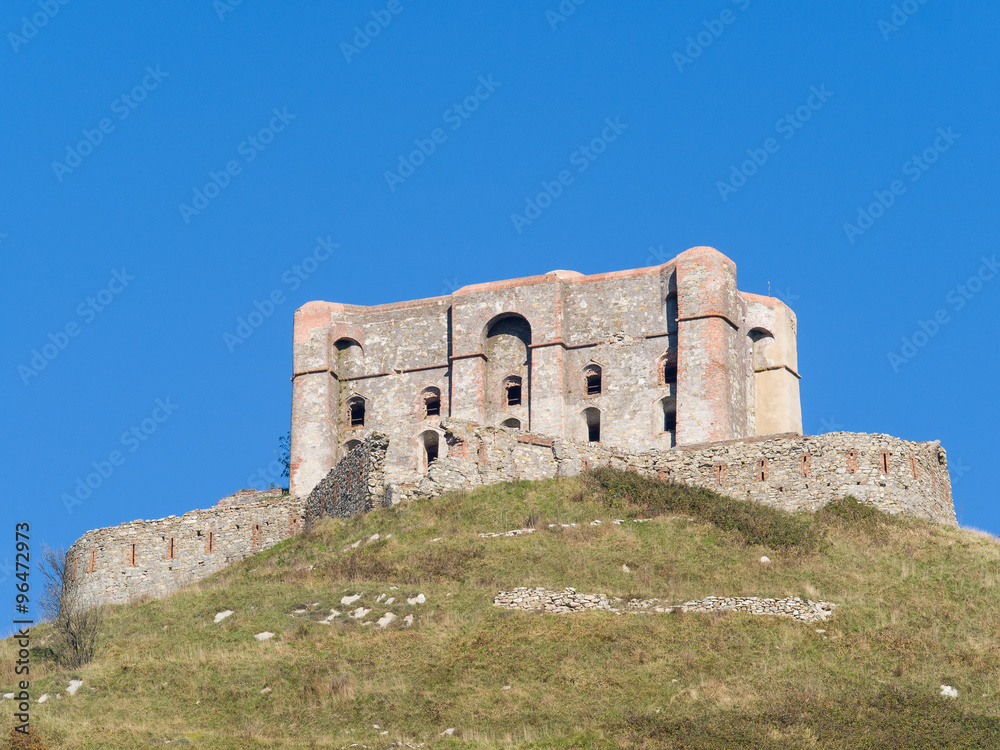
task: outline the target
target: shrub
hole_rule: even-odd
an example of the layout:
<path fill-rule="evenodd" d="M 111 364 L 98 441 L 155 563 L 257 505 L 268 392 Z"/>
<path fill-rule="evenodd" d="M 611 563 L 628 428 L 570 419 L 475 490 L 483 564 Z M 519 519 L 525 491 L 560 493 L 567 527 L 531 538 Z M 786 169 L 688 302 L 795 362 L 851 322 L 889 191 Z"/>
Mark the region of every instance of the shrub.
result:
<path fill-rule="evenodd" d="M 807 514 L 794 514 L 751 501 L 733 499 L 703 488 L 677 483 L 667 483 L 629 471 L 601 467 L 586 473 L 587 481 L 607 506 L 634 515 L 655 516 L 669 514 L 685 515 L 711 522 L 720 529 L 731 532 L 743 543 L 749 545 L 760 545 L 777 550 L 792 550 L 806 553 L 818 550 L 824 536 L 814 518 Z"/>
<path fill-rule="evenodd" d="M 35 732 L 25 733 L 17 731 L 16 727 L 12 726 L 9 732 L 6 747 L 10 750 L 46 750 L 46 746 Z"/>

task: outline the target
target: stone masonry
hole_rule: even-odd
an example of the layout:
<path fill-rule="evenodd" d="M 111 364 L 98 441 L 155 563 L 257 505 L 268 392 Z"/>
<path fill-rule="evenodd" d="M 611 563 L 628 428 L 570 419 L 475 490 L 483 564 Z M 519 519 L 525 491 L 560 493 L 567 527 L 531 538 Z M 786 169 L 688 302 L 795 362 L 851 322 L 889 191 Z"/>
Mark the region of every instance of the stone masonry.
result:
<path fill-rule="evenodd" d="M 956 524 L 946 454 L 938 442 L 910 442 L 886 435 L 842 433 L 802 437 L 794 313 L 780 301 L 738 291 L 735 264 L 713 248 L 699 246 L 660 266 L 587 276 L 571 271 L 463 287 L 449 296 L 369 307 L 310 301 L 295 313 L 290 496 L 240 493 L 207 510 L 90 531 L 72 546 L 67 557 L 68 583 L 85 603 L 124 603 L 143 596 L 162 596 L 291 536 L 322 516 L 347 517 L 406 500 L 504 482 L 574 476 L 592 467 L 609 466 L 710 489 L 792 511 L 813 510 L 848 494 L 884 511 Z"/>
<path fill-rule="evenodd" d="M 384 463 L 389 441 L 382 433 L 373 433 L 362 443 L 350 451 L 310 493 L 305 504 L 306 522 L 310 524 L 324 517 L 334 517 L 347 518 L 368 512 L 388 499 L 384 482 Z"/>
<path fill-rule="evenodd" d="M 306 496 L 350 450 L 376 430 L 390 437 L 385 470 L 388 483 L 406 483 L 448 452 L 441 419 L 461 419 L 494 427 L 504 426 L 568 440 L 590 441 L 631 452 L 780 433 L 801 433 L 795 315 L 780 300 L 737 291 L 735 263 L 712 248 L 699 246 L 660 266 L 586 276 L 572 271 L 466 286 L 447 296 L 367 307 L 318 301 L 305 304 L 295 314 L 290 490 Z"/>
<path fill-rule="evenodd" d="M 67 554 L 67 583 L 75 591 L 80 604 L 123 604 L 145 596 L 161 597 L 183 586 L 200 580 L 232 563 L 264 550 L 299 532 L 304 526 L 303 499 L 287 496 L 243 502 L 227 502 L 211 508 L 156 520 L 140 520 L 88 532 L 75 542 Z"/>
<path fill-rule="evenodd" d="M 955 525 L 956 521 L 945 452 L 938 442 L 914 443 L 889 436 L 839 432 L 818 436 L 780 435 L 640 452 L 632 452 L 597 443 L 579 442 L 457 421 L 443 423 L 450 454 L 432 463 L 429 472 L 415 483 L 388 487 L 394 501 L 409 497 L 434 496 L 447 492 L 500 482 L 574 476 L 595 466 L 609 466 L 706 488 L 736 498 L 750 499 L 790 511 L 816 510 L 831 501 L 849 495 L 889 513 L 907 515 Z"/>

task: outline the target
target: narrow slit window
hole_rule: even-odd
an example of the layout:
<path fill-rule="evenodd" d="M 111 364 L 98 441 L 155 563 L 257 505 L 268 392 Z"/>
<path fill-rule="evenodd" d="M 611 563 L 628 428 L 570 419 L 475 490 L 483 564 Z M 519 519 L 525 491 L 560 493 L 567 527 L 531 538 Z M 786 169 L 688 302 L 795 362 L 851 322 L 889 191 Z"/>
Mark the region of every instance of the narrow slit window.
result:
<path fill-rule="evenodd" d="M 348 403 L 348 421 L 350 426 L 364 426 L 365 422 L 365 401 L 361 398 L 352 398 Z"/>
<path fill-rule="evenodd" d="M 587 435 L 588 442 L 601 442 L 601 412 L 596 408 L 589 408 L 584 411 L 583 416 L 586 425 Z"/>
<path fill-rule="evenodd" d="M 512 377 L 507 379 L 505 386 L 505 402 L 507 406 L 516 406 L 522 404 L 522 380 L 518 377 Z"/>
<path fill-rule="evenodd" d="M 425 413 L 427 417 L 436 416 L 440 416 L 441 412 L 441 398 L 439 394 L 430 393 L 425 398 Z"/>
<path fill-rule="evenodd" d="M 207 542 L 206 549 L 208 553 L 214 553 L 215 549 L 215 531 L 209 531 L 207 537 Z"/>
<path fill-rule="evenodd" d="M 585 391 L 587 395 L 599 395 L 602 391 L 602 369 L 598 366 L 594 365 L 587 368 L 584 373 L 585 383 Z"/>
<path fill-rule="evenodd" d="M 676 432 L 676 412 L 673 410 L 664 410 L 664 419 L 663 430 L 666 432 Z"/>
<path fill-rule="evenodd" d="M 663 383 L 667 385 L 675 384 L 677 381 L 677 367 L 676 363 L 665 361 L 663 365 L 662 373 Z"/>
<path fill-rule="evenodd" d="M 130 566 L 137 566 L 137 543 L 130 543 L 130 555 L 129 562 Z"/>

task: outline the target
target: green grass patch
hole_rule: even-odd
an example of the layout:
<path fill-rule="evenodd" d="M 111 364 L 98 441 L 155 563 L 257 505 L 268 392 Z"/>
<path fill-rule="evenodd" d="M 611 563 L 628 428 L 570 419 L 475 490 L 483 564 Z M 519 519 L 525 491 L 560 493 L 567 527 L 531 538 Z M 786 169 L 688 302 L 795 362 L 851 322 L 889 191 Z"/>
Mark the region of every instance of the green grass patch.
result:
<path fill-rule="evenodd" d="M 610 508 L 621 510 L 630 516 L 684 515 L 708 521 L 720 529 L 733 533 L 734 541 L 746 545 L 758 545 L 774 550 L 794 551 L 800 553 L 812 553 L 818 550 L 823 539 L 824 530 L 814 517 L 806 513 L 794 514 L 747 500 L 737 500 L 703 488 L 676 483 L 667 483 L 629 471 L 600 467 L 589 472 L 588 477 L 597 493 Z"/>
<path fill-rule="evenodd" d="M 848 498 L 814 514 L 789 514 L 702 490 L 643 479 L 632 473 L 596 472 L 588 477 L 500 485 L 410 503 L 349 520 L 331 520 L 166 598 L 111 609 L 94 661 L 74 671 L 42 657 L 32 662 L 32 725 L 47 748 L 146 748 L 166 745 L 223 750 L 405 746 L 499 748 L 852 748 L 995 747 L 1000 706 L 1000 543 L 983 534 L 880 514 Z M 820 625 L 739 614 L 617 615 L 602 611 L 555 617 L 493 608 L 496 592 L 518 586 L 564 587 L 626 599 L 656 597 L 669 604 L 712 596 L 797 596 L 836 603 L 833 618 Z M 17 643 L 0 642 L 0 692 L 16 691 Z M 479 533 L 521 528 L 531 520 L 539 530 L 520 537 L 480 538 Z M 48 630 L 44 624 L 33 630 L 33 645 L 43 657 Z M 389 612 L 397 617 L 385 630 L 368 623 Z M 957 688 L 957 701 L 937 697 L 942 683 Z M 84 680 L 75 697 L 64 694 L 71 678 Z M 654 517 L 654 521 L 614 525 L 612 519 Z M 360 620 L 346 616 L 359 605 L 372 611 Z M 228 608 L 235 614 L 216 625 L 213 615 Z M 277 635 L 262 644 L 253 637 L 265 629 Z M 329 624 L 321 623 L 333 608 L 344 613 Z M 340 600 L 359 593 L 362 599 L 345 607 Z M 422 592 L 426 604 L 407 603 Z"/>

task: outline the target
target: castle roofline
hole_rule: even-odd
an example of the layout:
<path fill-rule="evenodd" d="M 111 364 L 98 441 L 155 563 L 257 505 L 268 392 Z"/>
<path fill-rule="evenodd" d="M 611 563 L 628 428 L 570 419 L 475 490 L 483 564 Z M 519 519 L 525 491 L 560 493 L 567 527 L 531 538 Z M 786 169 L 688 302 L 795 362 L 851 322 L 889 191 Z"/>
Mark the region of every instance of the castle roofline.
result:
<path fill-rule="evenodd" d="M 390 311 L 439 304 L 447 304 L 456 296 L 557 282 L 569 284 L 583 284 L 660 274 L 666 269 L 673 269 L 679 260 L 688 260 L 699 257 L 718 256 L 730 263 L 734 262 L 717 249 L 706 246 L 697 246 L 684 251 L 674 258 L 659 265 L 589 275 L 570 270 L 554 270 L 545 274 L 467 285 L 455 290 L 452 294 L 397 302 L 372 305 L 359 305 L 321 301 L 308 302 L 297 310 L 305 314 L 322 310 L 330 313 L 339 312 L 369 312 Z"/>

